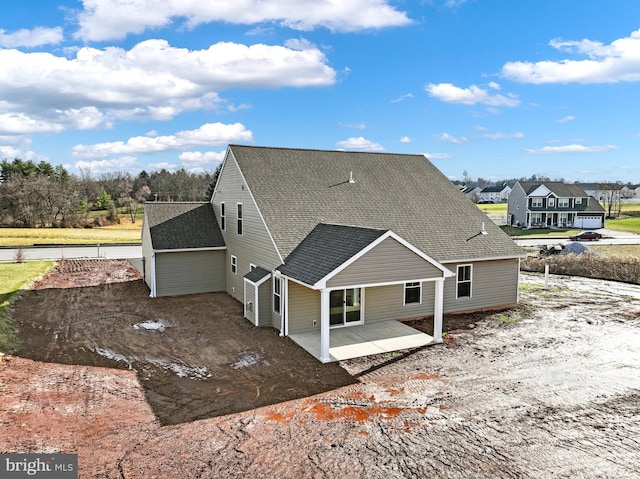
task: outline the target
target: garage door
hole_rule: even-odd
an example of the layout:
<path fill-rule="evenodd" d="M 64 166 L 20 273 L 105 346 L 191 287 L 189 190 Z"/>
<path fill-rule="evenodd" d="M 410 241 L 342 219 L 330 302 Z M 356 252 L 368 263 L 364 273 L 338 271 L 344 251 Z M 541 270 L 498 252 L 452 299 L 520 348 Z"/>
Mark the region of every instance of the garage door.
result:
<path fill-rule="evenodd" d="M 600 216 L 579 216 L 575 218 L 574 226 L 578 228 L 589 229 L 597 229 L 602 227 L 602 221 Z"/>
<path fill-rule="evenodd" d="M 165 252 L 156 254 L 156 296 L 168 296 L 208 292 L 223 291 L 225 287 L 225 251 L 198 251 L 196 252 Z"/>

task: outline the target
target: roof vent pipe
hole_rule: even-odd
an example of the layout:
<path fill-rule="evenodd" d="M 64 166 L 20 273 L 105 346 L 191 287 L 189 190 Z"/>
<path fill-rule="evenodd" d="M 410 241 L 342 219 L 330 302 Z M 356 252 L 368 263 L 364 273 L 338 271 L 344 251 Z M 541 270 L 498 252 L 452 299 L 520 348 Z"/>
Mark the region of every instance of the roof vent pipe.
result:
<path fill-rule="evenodd" d="M 353 173 L 351 170 L 348 182 L 351 184 L 355 183 L 355 181 L 353 177 Z"/>
<path fill-rule="evenodd" d="M 481 232 L 479 232 L 483 235 L 486 235 L 487 233 L 487 231 L 485 229 L 485 224 L 483 221 L 481 228 Z"/>

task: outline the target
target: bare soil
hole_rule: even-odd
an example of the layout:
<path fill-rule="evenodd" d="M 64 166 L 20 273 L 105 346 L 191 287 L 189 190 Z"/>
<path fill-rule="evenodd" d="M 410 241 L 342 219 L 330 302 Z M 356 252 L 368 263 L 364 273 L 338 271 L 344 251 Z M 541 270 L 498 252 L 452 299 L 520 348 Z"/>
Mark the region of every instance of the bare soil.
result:
<path fill-rule="evenodd" d="M 259 383 L 279 346 L 290 356 L 296 350 L 267 329 L 253 328 L 245 321 L 225 320 L 241 334 L 265 333 L 264 350 L 242 351 L 245 341 L 228 348 L 238 359 L 228 367 L 229 378 L 256 396 L 254 409 L 247 402 L 235 412 L 213 417 L 205 404 L 229 404 L 225 382 L 218 391 L 208 384 L 222 369 L 215 369 L 216 345 L 229 335 L 207 327 L 218 307 L 230 311 L 241 306 L 200 295 L 190 297 L 149 300 L 140 280 L 81 288 L 36 290 L 23 295 L 13 311 L 25 339 L 21 355 L 41 356 L 36 360 L 13 356 L 0 361 L 0 452 L 78 452 L 82 478 L 187 478 L 208 477 L 307 478 L 538 477 L 638 478 L 640 453 L 640 286 L 554 275 L 545 287 L 542 275 L 522 274 L 521 306 L 515 311 L 445 318 L 449 329 L 443 345 L 358 359 L 306 370 L 301 357 L 290 358 L 290 369 L 278 368 L 297 389 L 302 376 L 347 378 L 346 384 L 328 384 L 318 393 L 299 391 L 290 399 L 259 407 L 257 401 L 265 392 Z M 163 375 L 181 378 L 155 402 L 147 383 L 171 383 Z M 187 405 L 180 399 L 201 387 L 205 391 L 201 399 Z M 158 420 L 162 409 L 185 415 L 181 421 Z M 48 338 L 28 347 L 31 336 Z M 194 335 L 175 331 L 191 328 L 199 332 Z M 187 422 L 189 409 L 192 416 L 209 418 Z M 106 362 L 97 367 L 86 358 Z M 110 349 L 112 357 L 96 348 Z M 151 328 L 165 322 L 164 330 Z M 147 322 L 148 329 L 133 326 Z"/>

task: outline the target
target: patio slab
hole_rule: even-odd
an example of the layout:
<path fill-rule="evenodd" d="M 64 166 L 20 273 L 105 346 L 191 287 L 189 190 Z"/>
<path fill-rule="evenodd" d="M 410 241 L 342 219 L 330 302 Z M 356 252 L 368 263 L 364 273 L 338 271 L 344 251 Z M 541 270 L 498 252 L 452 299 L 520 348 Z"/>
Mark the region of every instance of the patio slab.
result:
<path fill-rule="evenodd" d="M 361 325 L 330 329 L 330 355 L 331 361 L 337 361 L 419 347 L 435 343 L 433 337 L 417 330 L 398 321 L 391 320 Z M 289 337 L 297 344 L 320 361 L 320 331 L 307 332 L 290 334 Z"/>

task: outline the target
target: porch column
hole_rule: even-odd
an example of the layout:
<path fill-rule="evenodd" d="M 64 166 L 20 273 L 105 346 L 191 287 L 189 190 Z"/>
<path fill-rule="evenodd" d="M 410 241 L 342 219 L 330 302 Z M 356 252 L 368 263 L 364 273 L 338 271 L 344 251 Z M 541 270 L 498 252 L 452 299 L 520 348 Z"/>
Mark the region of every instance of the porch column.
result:
<path fill-rule="evenodd" d="M 320 361 L 324 363 L 331 362 L 329 350 L 330 346 L 330 311 L 329 290 L 325 289 L 321 289 L 321 320 L 320 325 L 321 329 L 320 346 Z"/>
<path fill-rule="evenodd" d="M 442 342 L 443 313 L 444 280 L 444 278 L 435 280 L 435 299 L 433 323 L 434 341 L 438 343 Z"/>

